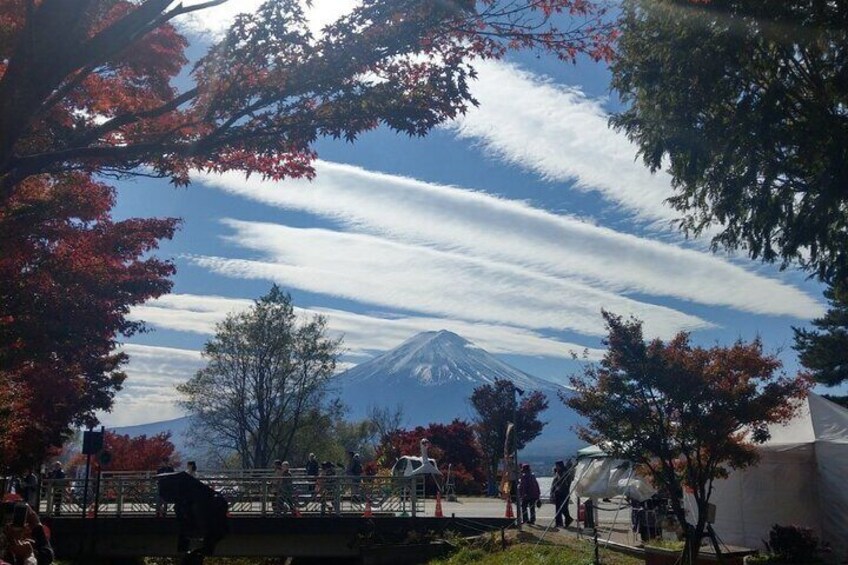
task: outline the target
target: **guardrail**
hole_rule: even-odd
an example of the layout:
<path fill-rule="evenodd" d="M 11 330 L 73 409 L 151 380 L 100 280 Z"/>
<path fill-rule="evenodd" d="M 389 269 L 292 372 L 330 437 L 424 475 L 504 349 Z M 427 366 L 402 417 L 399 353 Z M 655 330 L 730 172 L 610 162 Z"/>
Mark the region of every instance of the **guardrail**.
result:
<path fill-rule="evenodd" d="M 231 473 L 211 473 L 197 478 L 227 498 L 230 515 L 251 515 L 264 516 L 305 514 L 326 515 L 363 514 L 369 504 L 373 513 L 415 516 L 424 512 L 424 477 L 337 476 L 311 477 L 298 475 L 288 478 L 269 476 L 235 476 Z M 45 480 L 42 486 L 39 508 L 40 514 L 55 516 L 88 516 L 121 517 L 166 515 L 173 512 L 173 505 L 167 505 L 159 499 L 156 476 L 145 473 L 107 474 L 98 477 L 90 477 L 88 487 L 88 495 L 84 497 L 85 482 L 79 479 L 63 479 Z M 88 507 L 82 508 L 85 497 Z"/>

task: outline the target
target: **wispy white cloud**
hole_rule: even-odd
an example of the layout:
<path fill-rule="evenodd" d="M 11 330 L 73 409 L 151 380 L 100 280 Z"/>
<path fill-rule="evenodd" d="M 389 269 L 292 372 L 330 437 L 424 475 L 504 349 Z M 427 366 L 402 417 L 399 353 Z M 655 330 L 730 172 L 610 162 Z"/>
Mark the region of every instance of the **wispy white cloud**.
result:
<path fill-rule="evenodd" d="M 368 171 L 357 167 L 319 161 L 315 181 L 291 180 L 277 183 L 231 174 L 202 176 L 203 183 L 236 195 L 281 208 L 306 212 L 339 222 L 344 229 L 377 236 L 400 243 L 456 253 L 480 260 L 507 264 L 548 276 L 583 283 L 604 291 L 665 297 L 759 314 L 790 316 L 803 319 L 822 311 L 821 304 L 794 286 L 750 271 L 717 256 L 671 244 L 621 233 L 567 216 L 555 214 L 519 201 L 503 199 L 481 192 Z"/>
<path fill-rule="evenodd" d="M 199 351 L 137 344 L 124 344 L 121 349 L 129 355 L 130 361 L 124 369 L 128 376 L 122 391 L 117 394 L 113 412 L 99 414 L 100 419 L 110 427 L 130 425 L 146 422 L 166 420 L 182 416 L 184 412 L 176 405 L 177 395 L 174 387 L 192 377 L 196 371 L 204 365 Z"/>
<path fill-rule="evenodd" d="M 179 19 L 177 23 L 193 33 L 208 34 L 215 38 L 223 35 L 239 14 L 255 12 L 266 0 L 231 0 L 220 5 L 192 13 Z M 334 22 L 341 16 L 349 12 L 358 4 L 360 0 L 318 0 L 308 7 L 306 1 L 302 2 L 309 24 L 310 31 L 314 34 L 318 34 L 323 27 Z M 199 4 L 199 0 L 191 3 L 185 2 L 186 5 Z"/>
<path fill-rule="evenodd" d="M 296 308 L 297 315 L 308 317 L 318 314 L 326 316 L 331 335 L 344 337 L 344 345 L 347 356 L 362 359 L 393 348 L 417 332 L 447 329 L 463 336 L 492 353 L 567 358 L 573 353 L 582 354 L 585 347 L 544 336 L 529 329 L 511 326 L 468 322 L 463 320 L 432 317 L 387 315 L 358 313 L 328 308 Z M 217 322 L 223 320 L 226 315 L 246 308 L 251 304 L 251 300 L 214 296 L 179 294 L 170 294 L 133 309 L 132 318 L 144 320 L 154 327 L 209 335 L 213 333 Z M 589 359 L 598 359 L 603 354 L 599 349 L 587 348 Z"/>
<path fill-rule="evenodd" d="M 711 327 L 708 322 L 672 309 L 640 302 L 567 279 L 554 277 L 513 265 L 425 247 L 395 242 L 372 235 L 343 233 L 319 229 L 300 229 L 272 224 L 225 220 L 236 231 L 229 239 L 242 247 L 261 254 L 261 261 L 203 256 L 190 257 L 191 262 L 217 273 L 238 278 L 272 280 L 291 287 L 381 306 L 458 319 L 539 329 L 569 330 L 588 335 L 602 335 L 604 330 L 600 312 L 602 308 L 643 319 L 652 333 L 667 337 L 680 330 Z"/>
<path fill-rule="evenodd" d="M 448 126 L 458 137 L 474 141 L 499 158 L 532 171 L 547 179 L 561 181 L 572 181 L 578 190 L 598 192 L 606 199 L 640 219 L 669 227 L 669 221 L 680 216 L 663 202 L 672 194 L 669 174 L 661 171 L 652 175 L 637 157 L 636 147 L 623 134 L 608 127 L 608 114 L 603 107 L 603 101 L 589 98 L 578 88 L 564 86 L 506 63 L 493 61 L 478 63 L 479 76 L 472 86 L 472 92 L 481 103 Z"/>

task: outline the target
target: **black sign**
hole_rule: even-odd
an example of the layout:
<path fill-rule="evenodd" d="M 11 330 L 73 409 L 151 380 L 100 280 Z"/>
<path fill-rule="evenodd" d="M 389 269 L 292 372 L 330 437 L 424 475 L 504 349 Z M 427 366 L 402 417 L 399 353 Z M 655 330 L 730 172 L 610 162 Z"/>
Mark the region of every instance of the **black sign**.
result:
<path fill-rule="evenodd" d="M 83 442 L 82 453 L 86 455 L 94 455 L 98 453 L 102 450 L 104 441 L 104 431 L 96 431 L 90 430 L 83 433 Z"/>

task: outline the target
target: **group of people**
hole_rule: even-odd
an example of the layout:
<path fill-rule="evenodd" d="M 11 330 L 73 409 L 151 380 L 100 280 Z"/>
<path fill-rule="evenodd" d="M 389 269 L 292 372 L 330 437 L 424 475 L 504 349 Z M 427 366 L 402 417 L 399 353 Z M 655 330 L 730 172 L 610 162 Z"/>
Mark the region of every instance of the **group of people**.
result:
<path fill-rule="evenodd" d="M 561 460 L 556 462 L 552 470 L 553 474 L 549 496 L 549 502 L 555 505 L 555 523 L 557 527 L 569 527 L 573 520 L 569 512 L 569 500 L 571 485 L 574 479 L 574 472 L 575 466 L 573 460 L 566 462 Z M 522 519 L 524 523 L 534 524 L 536 520 L 536 509 L 542 505 L 541 490 L 537 479 L 533 473 L 529 464 L 521 464 L 521 470 L 517 482 L 517 492 L 521 502 Z"/>
<path fill-rule="evenodd" d="M 340 491 L 336 488 L 337 484 L 335 477 L 340 474 L 337 469 L 344 469 L 343 474 L 351 478 L 351 497 L 355 500 L 361 497 L 359 479 L 363 473 L 363 468 L 360 455 L 350 450 L 348 454 L 348 464 L 344 466 L 335 464 L 329 461 L 319 462 L 314 453 L 310 453 L 304 467 L 306 476 L 308 480 L 307 487 L 310 500 L 320 500 L 322 515 L 331 507 L 334 513 L 338 513 L 340 508 Z M 282 515 L 287 514 L 294 515 L 298 513 L 291 468 L 288 461 L 276 460 L 274 464 L 274 472 L 276 483 L 276 492 L 273 505 L 275 515 Z"/>

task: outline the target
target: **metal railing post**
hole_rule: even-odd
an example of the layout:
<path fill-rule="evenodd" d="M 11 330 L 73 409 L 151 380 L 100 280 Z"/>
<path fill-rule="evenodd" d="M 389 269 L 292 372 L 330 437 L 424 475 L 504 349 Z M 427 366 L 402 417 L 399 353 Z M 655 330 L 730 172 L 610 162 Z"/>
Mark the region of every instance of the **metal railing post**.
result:
<path fill-rule="evenodd" d="M 123 505 L 124 499 L 124 486 L 123 477 L 119 476 L 117 479 L 117 502 L 116 513 L 119 518 L 122 516 Z"/>
<path fill-rule="evenodd" d="M 417 515 L 417 476 L 411 476 L 411 515 L 414 519 Z"/>
<path fill-rule="evenodd" d="M 53 494 L 53 489 L 54 485 L 52 480 L 48 480 L 46 486 L 46 503 L 45 514 L 52 516 L 54 515 Z"/>
<path fill-rule="evenodd" d="M 261 513 L 263 517 L 267 515 L 267 504 L 269 493 L 269 481 L 266 480 L 262 480 L 261 503 Z"/>

